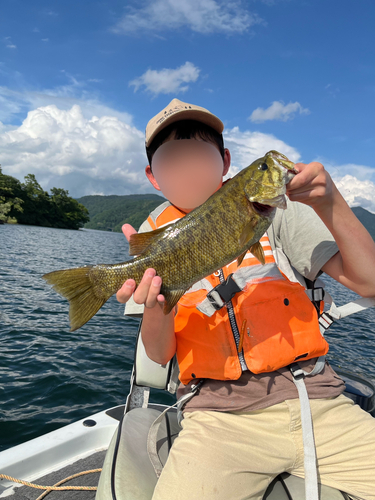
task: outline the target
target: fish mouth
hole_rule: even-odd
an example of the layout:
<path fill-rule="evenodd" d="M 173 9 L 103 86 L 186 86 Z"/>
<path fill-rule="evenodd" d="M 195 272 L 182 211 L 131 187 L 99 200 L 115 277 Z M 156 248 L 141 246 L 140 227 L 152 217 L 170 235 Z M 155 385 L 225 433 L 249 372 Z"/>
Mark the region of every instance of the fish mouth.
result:
<path fill-rule="evenodd" d="M 295 174 L 300 173 L 295 169 L 294 164 L 294 162 L 290 161 L 286 156 L 276 151 L 270 151 L 265 155 L 267 158 L 268 154 L 278 166 L 283 169 L 287 170 L 290 174 Z"/>
<path fill-rule="evenodd" d="M 276 207 L 269 205 L 263 204 L 256 202 L 252 202 L 251 204 L 253 209 L 259 216 L 264 217 L 268 217 L 272 216 L 273 212 L 275 211 Z"/>
<path fill-rule="evenodd" d="M 287 203 L 285 194 L 281 194 L 271 199 L 262 199 L 257 201 L 253 200 L 249 200 L 251 204 L 253 209 L 259 216 L 266 217 L 273 216 L 277 207 L 284 210 L 287 208 Z"/>

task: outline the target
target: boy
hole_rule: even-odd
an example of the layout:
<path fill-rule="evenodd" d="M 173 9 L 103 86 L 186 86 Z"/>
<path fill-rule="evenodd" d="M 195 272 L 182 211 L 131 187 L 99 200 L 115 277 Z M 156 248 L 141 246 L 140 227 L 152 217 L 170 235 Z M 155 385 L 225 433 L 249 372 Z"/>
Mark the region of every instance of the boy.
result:
<path fill-rule="evenodd" d="M 225 359 L 210 359 L 209 347 L 204 346 L 203 340 L 208 329 L 215 329 L 215 318 L 219 317 L 229 330 L 241 330 L 235 319 L 241 311 L 240 300 L 247 294 L 244 289 L 209 319 L 201 317 L 196 330 L 182 334 L 180 315 L 184 312 L 188 326 L 191 318 L 199 316 L 196 304 L 186 304 L 182 298 L 175 310 L 165 317 L 162 311 L 163 296 L 159 293 L 162 281 L 154 269 L 148 269 L 137 289 L 134 280 L 128 280 L 117 294 L 119 302 L 128 302 L 133 294 L 134 303 L 127 304 L 126 313 L 131 315 L 144 310 L 141 334 L 148 356 L 157 363 L 165 364 L 177 353 L 180 369 L 185 360 L 181 355 L 180 344 L 190 338 L 192 373 L 179 375 L 187 383 L 179 388 L 179 395 L 189 391 L 192 383 L 201 378 L 205 379 L 199 391 L 185 406 L 181 432 L 174 444 L 153 496 L 157 500 L 170 498 L 187 499 L 210 498 L 227 499 L 260 499 L 275 476 L 285 471 L 304 477 L 303 448 L 298 394 L 287 366 L 277 370 L 255 374 L 248 370 L 241 348 L 238 355 L 242 372 L 239 376 L 211 377 L 207 375 L 216 362 L 225 364 Z M 323 271 L 361 296 L 375 296 L 375 243 L 345 202 L 322 165 L 315 162 L 308 164 L 296 163 L 297 174 L 286 188 L 290 203 L 285 211 L 279 210 L 265 238 L 264 248 L 269 248 L 269 258 L 290 269 L 290 265 L 307 279 L 313 281 Z M 230 165 L 230 152 L 224 148 L 222 137 L 223 123 L 206 109 L 174 100 L 150 121 L 146 130 L 146 149 L 149 161 L 145 172 L 153 186 L 164 194 L 170 202 L 157 209 L 140 230 L 150 230 L 183 216 L 202 203 L 221 186 Z M 322 372 L 306 379 L 313 420 L 320 482 L 349 493 L 354 498 L 375 500 L 375 420 L 342 394 L 345 385 L 327 363 Z M 311 371 L 315 363 L 315 357 L 299 363 L 304 370 Z M 206 367 L 196 363 L 200 346 L 205 351 Z M 135 230 L 126 224 L 122 230 L 128 239 Z M 208 278 L 222 281 L 225 269 Z M 270 309 L 265 316 L 277 315 L 279 311 Z"/>

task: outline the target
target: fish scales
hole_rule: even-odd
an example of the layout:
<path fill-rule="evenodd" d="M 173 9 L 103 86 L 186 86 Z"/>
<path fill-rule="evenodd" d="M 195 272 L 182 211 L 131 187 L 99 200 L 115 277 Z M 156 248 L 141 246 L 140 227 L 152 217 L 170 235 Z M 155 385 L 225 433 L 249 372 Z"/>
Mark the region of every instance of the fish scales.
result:
<path fill-rule="evenodd" d="M 130 245 L 131 252 L 140 253 L 137 257 L 124 263 L 108 265 L 103 264 L 53 272 L 42 276 L 56 291 L 66 297 L 70 303 L 70 319 L 72 331 L 83 325 L 99 310 L 109 297 L 118 291 L 127 279 L 132 278 L 139 284 L 146 269 L 152 267 L 162 278 L 161 292 L 165 297 L 164 313 L 168 313 L 180 298 L 193 284 L 245 254 L 247 250 L 255 251 L 258 258 L 264 261 L 264 255 L 259 241 L 271 223 L 277 206 L 285 207 L 285 185 L 296 173 L 291 162 L 283 155 L 277 152 L 271 151 L 241 171 L 237 175 L 227 182 L 203 204 L 175 223 L 155 231 L 131 236 Z"/>

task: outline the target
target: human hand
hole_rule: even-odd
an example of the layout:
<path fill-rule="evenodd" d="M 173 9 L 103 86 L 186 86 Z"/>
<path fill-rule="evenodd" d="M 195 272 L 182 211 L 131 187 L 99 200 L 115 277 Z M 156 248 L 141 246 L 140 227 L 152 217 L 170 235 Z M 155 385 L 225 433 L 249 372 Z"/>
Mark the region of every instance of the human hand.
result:
<path fill-rule="evenodd" d="M 126 303 L 134 293 L 134 302 L 138 304 L 143 304 L 148 308 L 152 308 L 160 304 L 162 306 L 165 300 L 164 296 L 160 294 L 160 290 L 162 283 L 162 279 L 156 275 L 155 269 L 149 268 L 145 272 L 141 281 L 138 286 L 134 279 L 128 279 L 118 291 L 116 295 L 117 300 L 121 303 Z M 129 242 L 132 234 L 138 233 L 130 224 L 126 224 L 122 226 L 123 233 Z"/>
<path fill-rule="evenodd" d="M 286 186 L 286 193 L 291 201 L 295 201 L 306 204 L 317 210 L 322 209 L 332 204 L 334 189 L 335 191 L 335 186 L 329 174 L 321 163 L 313 162 L 308 164 L 298 163 L 294 165 L 295 169 L 299 171 Z"/>

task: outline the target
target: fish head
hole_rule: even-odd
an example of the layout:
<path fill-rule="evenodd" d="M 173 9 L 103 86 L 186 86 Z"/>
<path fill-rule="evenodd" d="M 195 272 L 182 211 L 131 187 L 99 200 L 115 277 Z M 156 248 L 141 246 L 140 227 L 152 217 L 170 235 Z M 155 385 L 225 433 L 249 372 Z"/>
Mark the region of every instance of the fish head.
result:
<path fill-rule="evenodd" d="M 275 208 L 286 209 L 286 186 L 290 181 L 298 172 L 294 167 L 294 163 L 289 160 L 286 156 L 276 151 L 269 151 L 265 156 L 254 161 L 245 171 L 245 192 L 248 199 L 251 203 L 256 204 L 255 208 L 264 215 L 271 214 Z"/>

